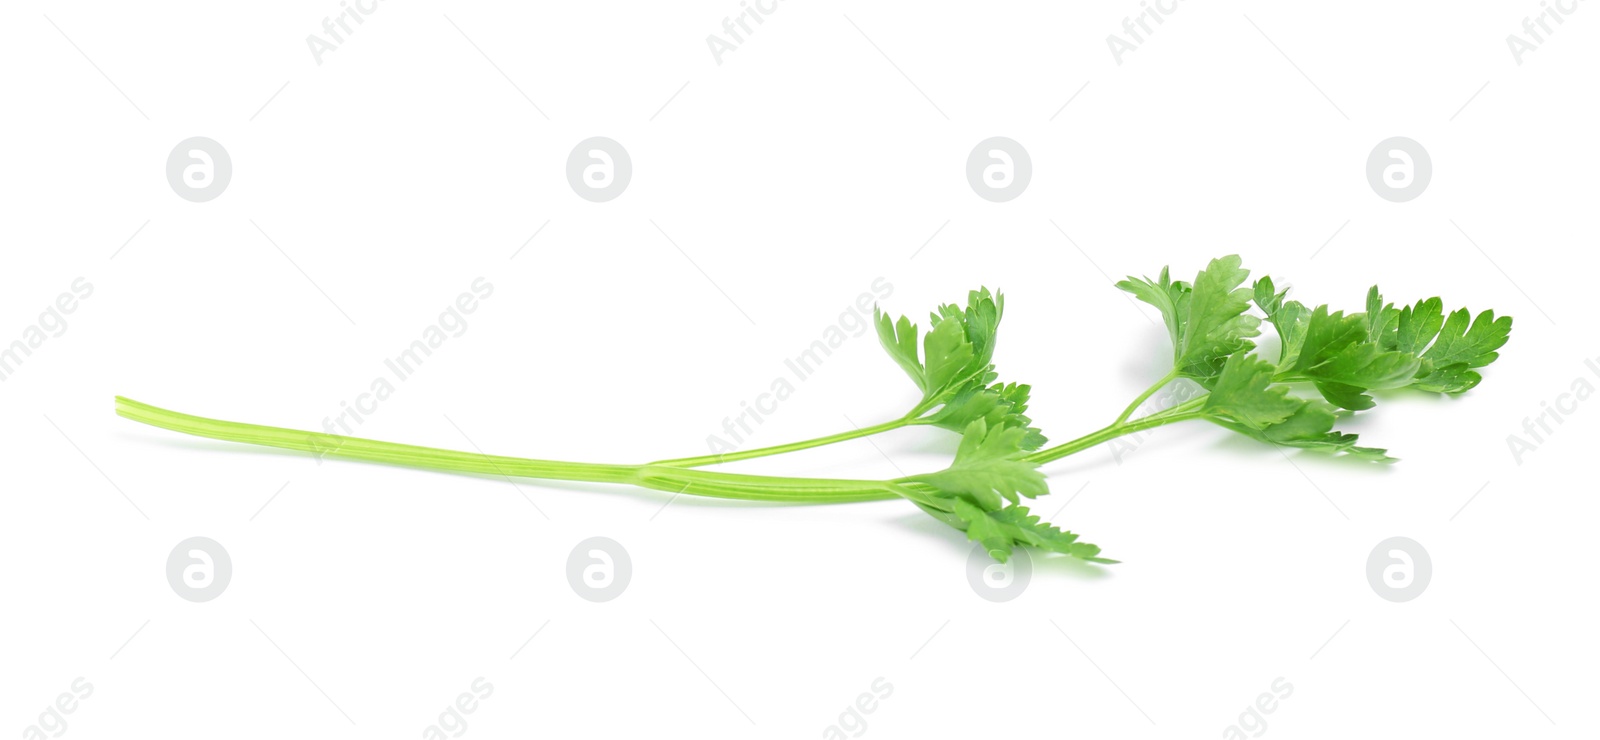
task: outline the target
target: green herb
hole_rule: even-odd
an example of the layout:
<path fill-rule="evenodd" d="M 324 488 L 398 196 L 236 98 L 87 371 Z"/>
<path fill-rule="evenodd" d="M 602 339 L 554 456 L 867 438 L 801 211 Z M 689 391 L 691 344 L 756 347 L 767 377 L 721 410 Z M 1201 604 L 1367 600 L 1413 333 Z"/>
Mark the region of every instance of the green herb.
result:
<path fill-rule="evenodd" d="M 744 460 L 807 449 L 912 426 L 931 425 L 961 433 L 974 420 L 983 419 L 990 424 L 1023 429 L 1021 444 L 1028 450 L 1037 449 L 1047 441 L 1025 413 L 1030 389 L 1029 385 L 995 383 L 997 376 L 992 360 L 999 325 L 1004 311 L 1004 296 L 984 288 L 969 292 L 966 308 L 946 303 L 930 314 L 930 331 L 919 340 L 919 327 L 903 315 L 896 321 L 875 307 L 875 323 L 881 343 L 892 359 L 904 369 L 922 393 L 922 399 L 901 418 L 815 439 L 741 451 L 658 461 L 659 466 L 694 467 Z"/>
<path fill-rule="evenodd" d="M 1046 463 L 1123 434 L 1187 420 L 1201 419 L 1272 444 L 1338 453 L 1378 462 L 1393 462 L 1384 449 L 1356 446 L 1357 436 L 1333 430 L 1342 413 L 1371 409 L 1376 401 L 1367 392 L 1403 388 L 1458 395 L 1482 381 L 1477 369 L 1493 362 L 1508 338 L 1513 319 L 1484 310 L 1470 325 L 1464 308 L 1443 319 L 1441 298 L 1433 298 L 1399 310 L 1384 302 L 1375 285 L 1367 294 L 1367 312 L 1347 315 L 1324 304 L 1311 309 L 1277 291 L 1271 277 L 1262 277 L 1249 289 L 1242 287 L 1249 275 L 1236 255 L 1213 260 L 1192 283 L 1172 282 L 1165 268 L 1158 280 L 1131 277 L 1117 285 L 1161 311 L 1175 351 L 1172 370 L 1144 392 L 1109 426 L 1084 438 L 1032 454 L 1029 458 Z M 1180 377 L 1193 379 L 1210 392 L 1204 396 L 1130 423 L 1129 417 L 1153 394 Z M 1245 313 L 1253 302 L 1277 332 L 1281 346 L 1276 363 L 1254 353 L 1260 319 Z M 1324 400 L 1292 395 L 1291 386 L 1308 383 Z"/>
<path fill-rule="evenodd" d="M 901 419 L 844 434 L 737 453 L 632 465 L 566 462 L 470 453 L 196 417 L 117 397 L 116 413 L 132 420 L 193 435 L 376 462 L 439 470 L 546 479 L 621 483 L 677 493 L 747 500 L 805 503 L 838 503 L 904 498 L 979 544 L 994 558 L 1004 563 L 1018 546 L 1028 546 L 1097 563 L 1117 562 L 1099 557 L 1100 548 L 1038 519 L 1021 502 L 1049 493 L 1040 466 L 1122 436 L 1184 421 L 1203 420 L 1274 445 L 1316 450 L 1377 462 L 1391 462 L 1385 450 L 1358 446 L 1356 436 L 1333 429 L 1340 416 L 1375 406 L 1371 392 L 1404 388 L 1457 395 L 1476 386 L 1509 337 L 1511 319 L 1485 311 L 1472 320 L 1465 308 L 1445 316 L 1438 297 L 1397 309 L 1372 288 L 1364 312 L 1349 314 L 1320 305 L 1311 310 L 1279 291 L 1267 276 L 1244 288 L 1249 275 L 1236 255 L 1213 260 L 1192 282 L 1173 282 L 1164 268 L 1158 279 L 1130 278 L 1117 285 L 1160 310 L 1173 347 L 1171 369 L 1138 397 L 1109 425 L 1064 444 L 1039 450 L 1045 440 L 1025 414 L 1029 386 L 996 383 L 992 355 L 1004 299 L 985 290 L 971 292 L 966 308 L 946 304 L 933 314 L 925 337 L 908 319 L 874 316 L 883 345 L 921 391 L 921 400 Z M 748 475 L 695 469 L 700 466 L 797 450 L 911 425 L 930 425 L 960 431 L 963 437 L 951 464 L 943 470 L 884 481 Z M 1134 419 L 1134 414 L 1160 389 L 1182 377 L 1207 390 L 1203 396 Z M 1249 313 L 1253 304 L 1278 334 L 1280 349 L 1275 360 L 1260 356 L 1255 344 L 1263 318 Z M 1321 398 L 1295 393 L 1296 386 L 1307 386 Z"/>

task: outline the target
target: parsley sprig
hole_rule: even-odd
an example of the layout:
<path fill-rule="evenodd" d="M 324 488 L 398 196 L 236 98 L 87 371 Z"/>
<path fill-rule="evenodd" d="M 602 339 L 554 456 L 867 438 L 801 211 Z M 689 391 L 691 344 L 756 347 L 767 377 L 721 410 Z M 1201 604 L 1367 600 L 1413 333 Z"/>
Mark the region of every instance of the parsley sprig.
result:
<path fill-rule="evenodd" d="M 1375 407 L 1373 392 L 1405 388 L 1457 396 L 1483 380 L 1477 369 L 1492 363 L 1509 337 L 1512 319 L 1487 310 L 1472 319 L 1465 308 L 1444 316 L 1438 296 L 1400 309 L 1384 302 L 1376 285 L 1367 292 L 1366 311 L 1348 314 L 1323 304 L 1311 309 L 1278 290 L 1270 277 L 1261 277 L 1249 288 L 1243 287 L 1249 276 L 1237 255 L 1213 259 L 1192 283 L 1174 282 L 1165 267 L 1157 280 L 1130 277 L 1117 286 L 1161 311 L 1175 352 L 1171 370 L 1137 398 L 1110 426 L 1078 440 L 1031 454 L 1030 458 L 1046 463 L 1125 434 L 1187 420 L 1204 420 L 1274 445 L 1319 450 L 1377 462 L 1394 462 L 1383 449 L 1357 446 L 1357 436 L 1333 429 L 1341 416 Z M 1136 421 L 1128 420 L 1146 399 L 1179 378 L 1190 378 L 1208 391 L 1206 395 Z M 1280 350 L 1273 361 L 1254 350 L 1262 319 L 1247 313 L 1253 303 L 1278 335 Z M 1321 399 L 1291 392 L 1298 385 L 1309 385 Z"/>
<path fill-rule="evenodd" d="M 911 426 L 930 425 L 961 433 L 973 420 L 984 419 L 988 424 L 1023 429 L 1021 442 L 1028 451 L 1040 448 L 1047 440 L 1025 413 L 1031 388 L 1027 384 L 999 383 L 992 359 L 1004 306 L 1004 295 L 984 288 L 969 292 L 966 307 L 946 303 L 930 314 L 930 330 L 919 339 L 920 328 L 905 315 L 896 320 L 875 307 L 874 324 L 885 351 L 910 377 L 922 394 L 920 401 L 900 418 L 814 439 L 740 451 L 658 461 L 659 466 L 696 467 L 745 460 L 801 450 L 874 435 Z"/>
<path fill-rule="evenodd" d="M 1172 344 L 1171 367 L 1108 425 L 1063 444 L 1042 449 L 1045 439 L 1026 414 L 1029 386 L 999 383 L 992 361 L 1004 300 L 986 289 L 970 292 L 966 306 L 947 304 L 932 313 L 926 335 L 908 319 L 874 315 L 880 341 L 922 394 L 910 411 L 893 421 L 818 439 L 725 454 L 630 465 L 554 461 L 463 452 L 197 417 L 118 397 L 115 411 L 125 418 L 187 434 L 352 459 L 447 471 L 559 480 L 630 484 L 675 493 L 746 500 L 803 503 L 836 503 L 905 499 L 979 543 L 994 558 L 1004 563 L 1017 547 L 1031 547 L 1096 563 L 1116 563 L 1100 556 L 1101 549 L 1034 516 L 1022 502 L 1048 493 L 1047 480 L 1038 467 L 1117 438 L 1184 421 L 1201 420 L 1274 445 L 1319 451 L 1374 462 L 1393 462 L 1385 450 L 1357 445 L 1357 436 L 1334 429 L 1342 417 L 1375 407 L 1377 393 L 1403 389 L 1454 396 L 1474 388 L 1509 337 L 1512 319 L 1486 310 L 1474 317 L 1464 308 L 1445 315 L 1441 298 L 1430 298 L 1398 309 L 1372 287 L 1362 312 L 1346 313 L 1323 304 L 1310 309 L 1263 276 L 1246 288 L 1249 275 L 1237 255 L 1212 260 L 1191 282 L 1173 281 L 1165 267 L 1157 279 L 1131 277 L 1117 285 L 1160 311 Z M 704 466 L 804 449 L 914 425 L 931 425 L 962 433 L 952 464 L 942 470 L 887 480 L 861 480 L 752 475 L 698 469 Z M 1205 395 L 1135 418 L 1147 399 L 1181 377 L 1199 384 Z M 1255 344 L 1265 322 L 1279 338 L 1277 357 L 1264 357 Z"/>

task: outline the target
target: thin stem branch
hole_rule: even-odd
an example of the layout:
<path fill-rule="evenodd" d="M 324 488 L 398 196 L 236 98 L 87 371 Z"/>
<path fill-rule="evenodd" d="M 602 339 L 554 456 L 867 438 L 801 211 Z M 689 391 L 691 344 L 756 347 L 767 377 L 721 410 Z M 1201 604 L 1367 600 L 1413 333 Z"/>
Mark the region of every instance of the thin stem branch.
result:
<path fill-rule="evenodd" d="M 1032 453 L 1023 459 L 1042 464 L 1060 459 L 1119 437 L 1178 422 L 1202 418 L 1199 411 L 1206 399 L 1202 396 L 1156 414 L 1129 422 L 1116 422 L 1101 429 L 1068 442 Z"/>
<path fill-rule="evenodd" d="M 1134 399 L 1116 419 L 1113 424 L 1120 424 L 1126 421 L 1140 406 L 1160 389 L 1175 380 L 1178 376 L 1178 371 L 1175 367 Z"/>
<path fill-rule="evenodd" d="M 915 418 L 906 417 L 883 423 L 813 439 L 760 448 L 692 457 L 656 461 L 649 464 L 666 467 L 693 468 L 762 457 L 818 447 L 869 436 L 919 423 Z"/>

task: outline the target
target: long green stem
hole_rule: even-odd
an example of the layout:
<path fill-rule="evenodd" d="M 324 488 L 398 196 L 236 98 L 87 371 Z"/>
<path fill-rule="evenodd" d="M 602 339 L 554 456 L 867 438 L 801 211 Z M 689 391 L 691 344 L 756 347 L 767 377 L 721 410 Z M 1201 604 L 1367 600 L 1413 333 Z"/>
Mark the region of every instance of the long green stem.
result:
<path fill-rule="evenodd" d="M 213 419 L 183 414 L 120 397 L 116 399 L 117 414 L 135 421 L 195 436 L 309 452 L 320 455 L 438 470 L 553 480 L 623 483 L 671 492 L 734 499 L 781 502 L 837 503 L 890 499 L 900 497 L 891 484 L 881 481 L 756 476 L 692 470 L 654 464 L 626 465 L 555 461 L 473 453 Z"/>
<path fill-rule="evenodd" d="M 337 457 L 436 470 L 541 479 L 629 484 L 676 493 L 745 500 L 804 503 L 842 503 L 918 497 L 907 494 L 918 492 L 901 482 L 746 475 L 689 469 L 695 465 L 753 457 L 828 444 L 919 423 L 912 417 L 815 440 L 748 451 L 745 457 L 724 456 L 721 460 L 693 458 L 634 465 L 557 461 L 466 452 L 206 418 L 163 409 L 119 396 L 116 400 L 116 413 L 131 420 L 195 436 L 315 453 L 320 457 Z M 1133 421 L 1121 420 L 1077 439 L 1029 454 L 1025 459 L 1043 465 L 1120 437 L 1177 422 L 1202 418 L 1203 396 Z"/>
<path fill-rule="evenodd" d="M 917 418 L 905 417 L 891 421 L 814 439 L 760 448 L 692 457 L 655 461 L 652 465 L 685 468 L 691 468 L 763 457 L 812 448 L 873 435 L 892 430 L 924 423 Z"/>

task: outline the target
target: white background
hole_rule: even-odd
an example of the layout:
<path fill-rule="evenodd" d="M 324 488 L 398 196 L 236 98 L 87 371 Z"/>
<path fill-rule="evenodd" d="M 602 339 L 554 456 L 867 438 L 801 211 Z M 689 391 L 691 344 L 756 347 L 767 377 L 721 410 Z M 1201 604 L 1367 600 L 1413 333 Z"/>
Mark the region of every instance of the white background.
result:
<path fill-rule="evenodd" d="M 17 738 L 80 676 L 95 688 L 65 719 L 64 737 L 419 737 L 478 676 L 495 686 L 462 735 L 821 737 L 880 676 L 895 689 L 865 720 L 869 737 L 1029 734 L 1167 738 L 1222 736 L 1280 676 L 1295 687 L 1257 731 L 1269 737 L 1579 737 L 1596 732 L 1592 468 L 1600 403 L 1584 402 L 1518 465 L 1506 441 L 1579 379 L 1600 386 L 1584 359 L 1600 357 L 1593 319 L 1597 11 L 1583 4 L 1518 65 L 1506 43 L 1536 3 L 1182 4 L 1119 66 L 1106 44 L 1140 5 L 784 2 L 719 66 L 705 43 L 739 3 L 383 4 L 318 65 L 306 45 L 338 3 L 8 3 L 0 27 L 4 128 L 0 342 L 11 343 L 79 276 L 95 291 L 0 388 L 5 626 L 0 641 L 0 718 Z M 614 487 L 443 475 L 195 440 L 114 417 L 115 393 L 205 416 L 318 429 L 480 276 L 494 296 L 360 427 L 373 438 L 557 459 L 627 462 L 694 454 L 881 276 L 895 288 L 884 307 L 916 317 L 980 284 L 1004 288 L 1009 303 L 997 360 L 1003 377 L 1035 384 L 1033 416 L 1059 442 L 1103 425 L 1164 369 L 1165 336 L 1110 283 L 1171 264 L 1179 277 L 1228 252 L 1294 286 L 1301 299 L 1356 311 L 1374 281 L 1398 302 L 1430 297 L 1516 316 L 1513 338 L 1480 387 L 1456 400 L 1397 394 L 1345 426 L 1403 459 L 1391 468 L 1278 452 L 1201 423 L 1163 429 L 1120 460 L 1100 448 L 1046 467 L 1055 494 L 1035 507 L 1125 562 L 1102 569 L 1037 558 L 1032 582 L 1016 601 L 990 604 L 968 587 L 964 539 L 901 501 L 817 508 L 744 505 Z M 751 444 L 776 444 L 893 418 L 914 403 L 914 388 L 867 334 L 852 338 L 763 423 Z M 737 467 L 749 471 L 885 477 L 941 467 L 956 443 L 948 432 L 918 429 Z M 563 572 L 572 546 L 593 535 L 615 538 L 632 555 L 633 581 L 615 602 L 581 601 Z M 1374 544 L 1400 534 L 1431 552 L 1434 579 L 1420 599 L 1396 605 L 1375 596 L 1364 570 Z M 1007 204 L 977 198 L 963 173 L 968 152 L 988 136 L 1011 136 L 1032 155 L 1032 184 Z M 632 154 L 633 182 L 612 202 L 580 200 L 563 173 L 568 152 L 589 136 L 611 136 Z M 1432 155 L 1432 184 L 1407 204 L 1380 200 L 1365 179 L 1367 153 L 1391 135 L 1415 138 Z M 168 152 L 191 135 L 215 138 L 232 155 L 233 181 L 210 203 L 180 200 L 163 174 Z M 164 579 L 168 552 L 195 535 L 217 539 L 233 558 L 233 582 L 212 602 L 181 601 Z"/>

